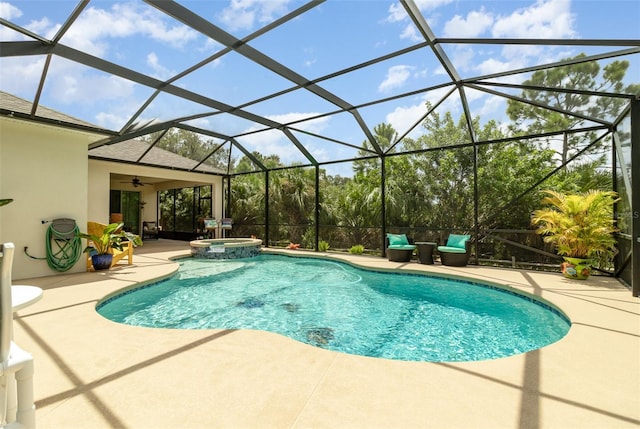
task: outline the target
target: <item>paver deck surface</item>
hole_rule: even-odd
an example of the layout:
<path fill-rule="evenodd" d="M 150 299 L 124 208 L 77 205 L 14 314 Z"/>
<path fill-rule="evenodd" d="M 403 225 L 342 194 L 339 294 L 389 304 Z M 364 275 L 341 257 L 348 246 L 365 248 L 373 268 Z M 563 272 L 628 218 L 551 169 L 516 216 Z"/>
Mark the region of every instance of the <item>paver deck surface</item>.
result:
<path fill-rule="evenodd" d="M 572 321 L 571 330 L 563 340 L 538 350 L 506 358 L 478 362 L 456 363 L 405 362 L 356 356 L 319 349 L 273 333 L 248 330 L 177 330 L 140 328 L 113 323 L 97 314 L 94 307 L 102 298 L 125 287 L 171 275 L 178 266 L 168 258 L 189 254 L 188 243 L 159 239 L 136 249 L 133 266 L 121 264 L 108 271 L 65 275 L 14 281 L 44 288 L 42 300 L 18 312 L 14 321 L 15 341 L 34 356 L 37 429 L 128 428 L 132 429 L 191 428 L 594 428 L 640 428 L 640 300 L 613 278 L 594 277 L 582 282 L 566 280 L 560 274 L 471 266 L 458 268 L 415 263 L 392 263 L 383 258 L 347 255 L 331 256 L 376 268 L 410 270 L 465 277 L 498 283 L 537 295 L 560 308 Z"/>

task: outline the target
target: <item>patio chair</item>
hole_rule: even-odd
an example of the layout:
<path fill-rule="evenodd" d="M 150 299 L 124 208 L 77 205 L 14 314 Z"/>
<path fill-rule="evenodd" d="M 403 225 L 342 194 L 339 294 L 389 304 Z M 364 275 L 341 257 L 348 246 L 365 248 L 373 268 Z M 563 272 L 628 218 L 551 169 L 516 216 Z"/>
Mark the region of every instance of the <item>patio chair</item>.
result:
<path fill-rule="evenodd" d="M 222 217 L 220 226 L 221 232 L 221 237 L 224 233 L 224 237 L 228 236 L 227 235 L 226 231 L 231 231 L 233 222 L 232 218 L 223 218 Z"/>
<path fill-rule="evenodd" d="M 13 243 L 0 244 L 0 360 L 0 426 L 10 428 L 22 428 L 31 429 L 35 428 L 35 413 L 33 381 L 34 367 L 33 356 L 20 348 L 13 340 L 12 279 L 12 269 L 13 255 L 15 249 Z"/>
<path fill-rule="evenodd" d="M 143 228 L 142 239 L 149 238 L 158 239 L 159 231 L 159 230 L 155 221 L 144 221 L 143 224 Z"/>
<path fill-rule="evenodd" d="M 416 246 L 411 243 L 405 234 L 393 234 L 387 233 L 386 241 L 387 247 L 386 253 L 389 261 L 396 262 L 409 262 L 411 259 Z"/>
<path fill-rule="evenodd" d="M 117 264 L 121 260 L 126 257 L 128 266 L 133 264 L 133 257 L 134 245 L 129 241 L 123 241 L 122 244 L 123 249 L 121 251 L 117 249 L 112 248 L 110 252 L 113 256 L 111 267 Z M 87 234 L 94 235 L 100 236 L 107 225 L 102 223 L 88 221 L 87 226 Z M 87 251 L 87 271 L 89 271 L 92 267 L 91 253 Z M 91 241 L 88 241 L 87 246 L 91 245 Z"/>
<path fill-rule="evenodd" d="M 441 264 L 449 266 L 466 266 L 470 258 L 471 249 L 470 242 L 471 235 L 466 235 L 450 234 L 447 240 L 446 245 L 437 247 L 440 256 Z"/>
<path fill-rule="evenodd" d="M 214 218 L 205 218 L 204 221 L 204 228 L 207 233 L 207 237 L 210 238 L 216 238 L 216 231 L 219 227 L 217 220 Z"/>

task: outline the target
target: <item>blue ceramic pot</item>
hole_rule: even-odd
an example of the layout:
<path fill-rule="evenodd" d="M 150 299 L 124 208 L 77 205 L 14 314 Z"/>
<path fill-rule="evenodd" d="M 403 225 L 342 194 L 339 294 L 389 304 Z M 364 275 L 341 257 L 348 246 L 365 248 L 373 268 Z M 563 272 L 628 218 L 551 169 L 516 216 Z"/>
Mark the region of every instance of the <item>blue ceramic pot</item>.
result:
<path fill-rule="evenodd" d="M 94 270 L 100 270 L 109 269 L 113 260 L 113 256 L 110 252 L 105 254 L 96 254 L 91 257 Z"/>

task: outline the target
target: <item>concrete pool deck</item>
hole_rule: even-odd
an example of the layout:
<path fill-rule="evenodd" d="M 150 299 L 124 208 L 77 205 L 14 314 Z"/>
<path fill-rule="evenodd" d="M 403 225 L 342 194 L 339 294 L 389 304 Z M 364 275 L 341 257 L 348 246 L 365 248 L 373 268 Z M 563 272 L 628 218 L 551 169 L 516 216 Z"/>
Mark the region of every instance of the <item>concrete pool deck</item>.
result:
<path fill-rule="evenodd" d="M 567 281 L 560 274 L 470 266 L 462 268 L 390 262 L 383 258 L 345 255 L 334 256 L 370 267 L 421 271 L 468 277 L 502 284 L 540 296 L 559 307 L 574 323 L 565 339 L 537 351 L 495 360 L 464 363 L 404 362 L 347 355 L 312 347 L 273 333 L 244 330 L 217 330 L 185 331 L 131 327 L 108 321 L 95 312 L 96 303 L 108 294 L 136 283 L 171 274 L 177 266 L 167 258 L 190 254 L 189 243 L 159 239 L 136 249 L 132 266 L 121 264 L 106 272 L 93 272 L 14 281 L 43 287 L 43 299 L 17 313 L 14 323 L 16 344 L 34 355 L 35 375 L 36 424 L 38 429 L 153 428 L 485 428 L 640 428 L 640 301 L 614 279 L 593 277 L 586 281 Z"/>

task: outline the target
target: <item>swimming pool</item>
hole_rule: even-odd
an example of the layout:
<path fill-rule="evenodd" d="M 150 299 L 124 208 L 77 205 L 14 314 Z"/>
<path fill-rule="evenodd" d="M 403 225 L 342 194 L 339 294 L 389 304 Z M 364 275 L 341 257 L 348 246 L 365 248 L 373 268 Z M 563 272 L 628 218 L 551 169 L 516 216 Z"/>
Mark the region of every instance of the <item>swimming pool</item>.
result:
<path fill-rule="evenodd" d="M 112 321 L 138 326 L 183 329 L 256 329 L 278 333 L 315 346 L 346 353 L 399 360 L 448 362 L 493 359 L 521 353 L 543 347 L 564 338 L 570 327 L 568 319 L 556 309 L 531 297 L 513 293 L 492 286 L 432 276 L 383 272 L 362 269 L 340 262 L 315 258 L 263 254 L 249 259 L 214 261 L 188 258 L 180 261 L 179 273 L 170 279 L 121 293 L 98 304 L 97 311 Z"/>

